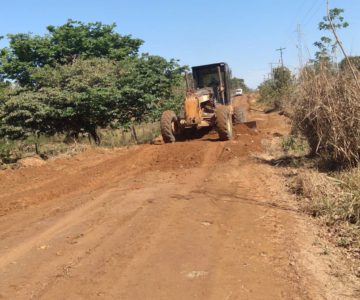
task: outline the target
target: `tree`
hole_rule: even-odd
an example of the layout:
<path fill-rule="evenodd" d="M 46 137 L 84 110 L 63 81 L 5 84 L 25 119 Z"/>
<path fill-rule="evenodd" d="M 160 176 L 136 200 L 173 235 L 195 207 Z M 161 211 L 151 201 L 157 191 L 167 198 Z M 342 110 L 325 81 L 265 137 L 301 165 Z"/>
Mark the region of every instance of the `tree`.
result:
<path fill-rule="evenodd" d="M 246 93 L 250 91 L 249 87 L 246 85 L 244 79 L 239 78 L 235 77 L 232 77 L 230 83 L 231 89 L 233 90 L 241 88 L 242 89 L 244 93 Z"/>
<path fill-rule="evenodd" d="M 10 85 L 8 82 L 4 82 L 0 80 L 0 127 L 1 129 L 2 117 L 1 119 L 2 114 L 4 107 L 3 109 L 6 100 L 6 96 L 9 89 Z"/>
<path fill-rule="evenodd" d="M 0 129 L 2 126 L 2 119 L 4 107 L 5 100 L 5 96 L 4 87 L 2 82 L 0 82 Z"/>
<path fill-rule="evenodd" d="M 323 21 L 319 22 L 319 30 L 321 31 L 326 30 L 324 31 L 329 31 L 333 29 L 338 29 L 347 28 L 349 25 L 349 23 L 345 21 L 342 15 L 345 9 L 335 8 L 330 10 L 329 11 L 329 15 L 323 17 Z M 315 55 L 317 62 L 329 63 L 331 60 L 331 53 L 335 53 L 338 46 L 338 41 L 333 41 L 329 36 L 323 36 L 320 40 L 314 43 L 318 50 Z"/>
<path fill-rule="evenodd" d="M 116 24 L 105 25 L 100 22 L 90 23 L 85 23 L 73 20 L 69 20 L 66 24 L 58 27 L 52 26 L 47 26 L 48 34 L 41 36 L 21 33 L 8 35 L 9 41 L 9 47 L 0 49 L 0 80 L 5 78 L 17 81 L 21 86 L 32 87 L 37 84 L 32 74 L 38 69 L 48 65 L 49 66 L 71 64 L 79 57 L 86 59 L 93 58 L 106 58 L 117 61 L 123 60 L 129 57 L 136 57 L 139 49 L 143 42 L 142 40 L 133 38 L 129 35 L 123 36 L 115 32 Z"/>
<path fill-rule="evenodd" d="M 271 103 L 275 101 L 277 99 L 278 95 L 274 82 L 272 79 L 268 79 L 270 80 L 266 80 L 261 83 L 258 88 L 260 97 L 260 101 L 267 103 Z"/>
<path fill-rule="evenodd" d="M 11 83 L 7 82 L 0 81 L 0 98 L 1 100 L 3 96 L 8 88 L 9 88 L 10 84 Z"/>
<path fill-rule="evenodd" d="M 30 34 L 21 34 L 9 35 L 10 47 L 1 49 L 0 66 L 0 81 L 10 79 L 15 81 L 15 88 L 8 93 L 2 102 L 0 114 L 0 136 L 15 139 L 25 138 L 30 135 L 51 135 L 62 133 L 77 135 L 82 132 L 88 132 L 97 143 L 101 143 L 95 130 L 100 127 L 127 127 L 133 122 L 153 121 L 159 118 L 162 111 L 169 108 L 178 109 L 182 102 L 184 91 L 182 73 L 186 68 L 179 65 L 176 60 L 167 60 L 161 57 L 145 54 L 139 57 L 138 50 L 143 41 L 127 36 L 122 36 L 114 31 L 115 25 L 105 25 L 99 22 L 86 24 L 81 22 L 71 20 L 59 27 L 47 26 L 48 33 L 44 36 L 34 36 Z"/>
<path fill-rule="evenodd" d="M 291 72 L 288 68 L 284 67 L 278 67 L 273 69 L 272 78 L 263 82 L 259 87 L 259 92 L 261 101 L 269 103 L 273 105 L 276 110 L 284 106 L 286 101 L 287 101 L 291 92 L 293 85 L 293 80 Z"/>
<path fill-rule="evenodd" d="M 98 144 L 99 140 L 95 129 L 100 126 L 106 126 L 115 116 L 117 96 L 115 76 L 119 71 L 117 65 L 106 59 L 85 60 L 79 59 L 71 65 L 57 65 L 53 67 L 46 66 L 38 69 L 32 74 L 39 87 L 35 91 L 22 88 L 16 89 L 4 104 L 4 113 L 2 117 L 3 123 L 0 134 L 11 139 L 25 138 L 31 134 L 43 134 L 52 135 L 56 133 L 73 132 L 88 132 Z"/>
<path fill-rule="evenodd" d="M 280 93 L 278 94 L 283 94 L 289 87 L 291 85 L 292 79 L 291 71 L 288 68 L 284 67 L 278 67 L 273 69 L 273 75 L 274 85 L 275 89 Z"/>
<path fill-rule="evenodd" d="M 96 143 L 101 143 L 96 128 L 111 126 L 116 127 L 127 126 L 134 121 L 140 122 L 157 119 L 162 111 L 168 105 L 177 100 L 172 90 L 181 83 L 181 77 L 184 67 L 180 67 L 175 60 L 168 61 L 158 56 L 143 55 L 142 57 L 118 62 L 104 58 L 88 59 L 78 59 L 72 64 L 49 66 L 45 66 L 34 71 L 32 76 L 37 84 L 35 89 L 28 89 L 22 88 L 16 89 L 3 105 L 2 124 L 0 131 L 0 136 L 4 136 L 10 139 L 18 139 L 25 138 L 30 135 L 53 135 L 57 133 L 71 134 L 76 136 L 83 131 L 89 133 Z"/>
<path fill-rule="evenodd" d="M 183 102 L 185 89 L 183 75 L 182 75 L 187 68 L 186 66 L 180 66 L 177 61 L 173 59 L 169 61 L 159 56 L 154 56 L 145 54 L 134 60 L 128 60 L 126 65 L 127 67 L 127 75 L 119 79 L 120 84 L 124 87 L 122 90 L 122 94 L 126 101 L 123 106 L 123 112 L 127 112 L 120 117 L 122 125 L 129 120 L 129 115 L 137 121 L 151 121 L 158 120 L 163 110 L 171 109 L 178 111 Z"/>

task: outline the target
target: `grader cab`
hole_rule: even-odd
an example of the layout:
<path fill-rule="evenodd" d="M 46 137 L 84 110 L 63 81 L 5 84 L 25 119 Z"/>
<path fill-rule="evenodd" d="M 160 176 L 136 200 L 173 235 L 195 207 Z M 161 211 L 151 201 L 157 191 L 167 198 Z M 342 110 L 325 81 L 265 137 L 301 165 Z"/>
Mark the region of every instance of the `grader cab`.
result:
<path fill-rule="evenodd" d="M 193 129 L 191 130 L 207 127 L 215 128 L 218 132 L 220 140 L 230 140 L 233 136 L 233 122 L 240 123 L 246 121 L 246 111 L 242 108 L 234 108 L 232 102 L 230 91 L 230 70 L 226 62 L 206 65 L 198 66 L 192 68 L 192 83 L 191 85 L 186 75 L 187 91 L 184 103 L 183 111 L 179 117 L 172 111 L 164 111 L 160 120 L 161 131 L 164 142 L 169 143 L 174 142 L 183 135 L 186 130 Z"/>

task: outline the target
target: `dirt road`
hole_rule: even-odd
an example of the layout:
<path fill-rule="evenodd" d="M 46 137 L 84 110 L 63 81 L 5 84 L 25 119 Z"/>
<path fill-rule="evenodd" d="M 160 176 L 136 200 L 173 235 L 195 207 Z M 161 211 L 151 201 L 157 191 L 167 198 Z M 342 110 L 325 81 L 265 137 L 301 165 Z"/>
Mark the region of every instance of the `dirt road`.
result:
<path fill-rule="evenodd" d="M 273 134 L 286 134 L 289 129 L 286 119 L 276 114 L 267 115 L 253 110 L 250 118 L 258 121 L 258 132 L 241 125 L 236 127 L 236 140 L 227 142 L 218 142 L 216 133 L 210 133 L 197 140 L 164 145 L 147 145 L 115 150 L 90 150 L 76 156 L 57 158 L 43 165 L 0 172 L 0 299 L 324 299 L 337 298 L 335 291 L 330 292 L 317 273 L 317 266 L 306 253 L 311 251 L 312 240 L 304 237 L 309 231 L 301 215 L 291 201 L 276 170 L 269 165 L 258 162 L 252 157 L 263 150 L 263 141 L 272 138 Z"/>

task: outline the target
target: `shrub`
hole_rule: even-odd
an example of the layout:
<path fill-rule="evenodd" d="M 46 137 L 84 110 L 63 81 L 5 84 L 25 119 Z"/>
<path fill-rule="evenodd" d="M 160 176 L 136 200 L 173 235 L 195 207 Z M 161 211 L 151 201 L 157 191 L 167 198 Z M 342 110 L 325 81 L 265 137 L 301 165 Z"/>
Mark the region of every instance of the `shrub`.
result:
<path fill-rule="evenodd" d="M 359 72 L 360 70 L 360 56 L 351 56 L 353 57 L 349 57 L 349 59 L 354 68 L 356 68 Z M 345 70 L 349 68 L 349 65 L 345 57 L 340 63 L 340 69 L 344 71 Z"/>
<path fill-rule="evenodd" d="M 0 140 L 0 164 L 3 163 L 10 163 L 16 161 L 16 157 L 15 159 L 13 153 L 14 148 L 14 144 L 11 142 L 6 141 L 4 140 Z"/>
<path fill-rule="evenodd" d="M 306 137 L 310 146 L 312 155 L 319 154 L 328 161 L 332 162 L 341 167 L 351 166 L 355 166 L 359 163 L 360 155 L 360 93 L 355 80 L 352 75 L 348 70 L 338 72 L 334 72 L 325 66 L 315 69 L 308 68 L 304 69 L 301 75 L 297 93 L 298 97 L 295 106 L 293 117 L 293 121 L 294 131 L 298 131 Z"/>

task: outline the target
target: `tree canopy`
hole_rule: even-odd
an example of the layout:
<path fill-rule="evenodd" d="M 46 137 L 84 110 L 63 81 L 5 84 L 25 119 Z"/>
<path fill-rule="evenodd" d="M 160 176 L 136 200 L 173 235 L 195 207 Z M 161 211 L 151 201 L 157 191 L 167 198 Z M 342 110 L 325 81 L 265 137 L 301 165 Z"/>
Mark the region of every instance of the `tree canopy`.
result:
<path fill-rule="evenodd" d="M 22 138 L 34 133 L 51 135 L 57 133 L 76 132 L 89 132 L 98 143 L 96 128 L 110 125 L 116 127 L 125 126 L 132 121 L 144 121 L 156 119 L 167 103 L 175 99 L 171 91 L 172 86 L 178 84 L 181 79 L 182 68 L 174 61 L 169 62 L 160 57 L 146 55 L 135 59 L 122 62 L 115 62 L 106 58 L 78 59 L 72 64 L 65 65 L 47 66 L 39 69 L 32 74 L 38 85 L 36 90 L 16 89 L 4 104 L 2 118 L 6 126 L 2 127 L 1 135 L 17 139 Z"/>
<path fill-rule="evenodd" d="M 329 15 L 323 17 L 323 20 L 319 23 L 318 27 L 320 31 L 331 31 L 333 27 L 335 29 L 340 29 L 347 28 L 350 24 L 344 20 L 343 14 L 345 9 L 335 8 L 329 10 Z M 326 63 L 330 63 L 331 59 L 331 54 L 335 53 L 338 46 L 338 42 L 327 36 L 321 36 L 320 41 L 314 42 L 314 46 L 318 48 L 318 50 L 315 54 L 316 62 Z"/>
<path fill-rule="evenodd" d="M 286 89 L 290 86 L 292 79 L 292 75 L 290 70 L 286 67 L 278 67 L 273 69 L 273 77 L 275 88 L 280 92 L 278 93 L 282 93 L 282 91 Z"/>
<path fill-rule="evenodd" d="M 87 132 L 99 143 L 96 131 L 97 127 L 126 127 L 132 122 L 152 121 L 158 119 L 164 109 L 178 107 L 182 96 L 181 87 L 183 83 L 182 74 L 186 68 L 173 59 L 169 60 L 159 56 L 138 53 L 142 40 L 120 35 L 114 31 L 115 25 L 105 25 L 99 22 L 86 24 L 81 22 L 71 20 L 59 27 L 47 26 L 48 33 L 43 36 L 34 36 L 30 34 L 19 34 L 9 35 L 10 42 L 9 47 L 1 49 L 0 82 L 5 79 L 14 81 L 14 87 L 2 95 L 0 90 L 0 135 L 11 139 L 21 139 L 33 134 L 41 134 L 52 135 L 58 133 L 74 133 Z"/>
<path fill-rule="evenodd" d="M 53 26 L 47 26 L 47 33 L 43 36 L 35 35 L 28 33 L 8 34 L 9 46 L 0 50 L 0 79 L 5 78 L 15 80 L 22 86 L 33 87 L 36 83 L 32 75 L 37 68 L 47 66 L 54 66 L 57 64 L 71 64 L 80 56 L 85 59 L 94 58 L 108 58 L 112 60 L 119 61 L 129 57 L 133 57 L 137 56 L 140 46 L 144 43 L 139 39 L 133 38 L 129 35 L 123 36 L 115 32 L 116 24 L 106 25 L 100 22 L 92 23 L 85 23 L 72 20 L 68 20 L 66 24 L 57 27 Z"/>
<path fill-rule="evenodd" d="M 245 94 L 246 93 L 249 92 L 250 89 L 249 88 L 245 83 L 244 79 L 235 77 L 232 78 L 230 83 L 232 91 L 233 90 L 241 88 Z"/>
<path fill-rule="evenodd" d="M 273 69 L 272 78 L 263 82 L 259 87 L 259 92 L 261 101 L 266 102 L 273 103 L 276 108 L 280 108 L 284 103 L 288 97 L 290 91 L 293 85 L 293 77 L 290 70 L 286 67 L 278 67 Z"/>

